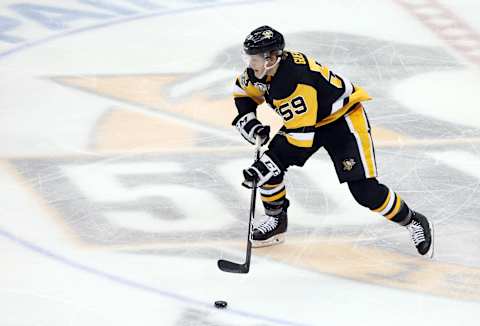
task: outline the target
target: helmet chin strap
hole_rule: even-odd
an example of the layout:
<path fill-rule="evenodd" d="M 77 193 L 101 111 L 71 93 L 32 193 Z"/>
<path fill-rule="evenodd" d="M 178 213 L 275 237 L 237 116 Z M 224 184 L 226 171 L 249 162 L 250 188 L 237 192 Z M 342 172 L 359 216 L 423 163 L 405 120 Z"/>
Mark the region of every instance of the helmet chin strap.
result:
<path fill-rule="evenodd" d="M 257 76 L 257 78 L 261 79 L 266 75 L 267 71 L 268 70 L 272 69 L 278 65 L 281 59 L 280 56 L 278 56 L 276 62 L 271 66 L 267 66 L 267 62 L 264 63 L 264 70 L 260 77 Z"/>

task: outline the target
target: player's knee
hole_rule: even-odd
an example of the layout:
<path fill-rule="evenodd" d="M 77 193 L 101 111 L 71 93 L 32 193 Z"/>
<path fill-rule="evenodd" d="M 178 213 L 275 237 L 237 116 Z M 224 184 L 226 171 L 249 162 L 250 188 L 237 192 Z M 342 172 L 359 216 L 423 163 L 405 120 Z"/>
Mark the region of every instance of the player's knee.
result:
<path fill-rule="evenodd" d="M 378 207 L 383 203 L 385 199 L 388 194 L 388 188 L 378 182 L 377 178 L 370 178 L 368 179 L 360 180 L 356 181 L 348 182 L 348 186 L 351 193 L 355 200 L 361 205 L 370 209 L 374 209 Z"/>

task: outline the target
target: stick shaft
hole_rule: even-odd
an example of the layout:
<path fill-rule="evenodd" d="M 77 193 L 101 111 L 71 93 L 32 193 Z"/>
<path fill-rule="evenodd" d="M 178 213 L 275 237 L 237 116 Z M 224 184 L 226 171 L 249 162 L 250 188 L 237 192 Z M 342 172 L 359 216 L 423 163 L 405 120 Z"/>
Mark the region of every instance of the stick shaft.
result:
<path fill-rule="evenodd" d="M 248 230 L 247 240 L 246 259 L 245 264 L 249 269 L 251 257 L 252 242 L 253 224 L 252 222 L 255 216 L 256 197 L 257 189 L 257 181 L 255 178 L 252 185 L 252 189 L 250 205 L 249 221 Z M 255 161 L 258 161 L 260 157 L 260 147 L 261 149 L 260 137 L 257 137 L 256 140 Z"/>
<path fill-rule="evenodd" d="M 218 260 L 217 264 L 220 270 L 227 272 L 236 273 L 248 273 L 250 266 L 252 245 L 253 223 L 252 223 L 255 216 L 255 208 L 257 188 L 257 181 L 255 178 L 252 183 L 252 189 L 250 205 L 250 210 L 248 228 L 247 239 L 247 243 L 245 263 L 239 264 L 230 261 L 222 260 Z M 261 142 L 259 136 L 256 139 L 255 162 L 259 160 L 260 156 Z"/>

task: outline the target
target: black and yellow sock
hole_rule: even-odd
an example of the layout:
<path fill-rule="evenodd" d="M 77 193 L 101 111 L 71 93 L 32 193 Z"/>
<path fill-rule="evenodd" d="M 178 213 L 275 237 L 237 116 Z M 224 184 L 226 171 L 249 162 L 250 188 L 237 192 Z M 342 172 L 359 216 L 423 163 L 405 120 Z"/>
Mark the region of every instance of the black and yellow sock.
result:
<path fill-rule="evenodd" d="M 282 212 L 284 204 L 286 197 L 286 190 L 285 185 L 283 181 L 274 184 L 272 183 L 268 183 L 261 186 L 259 190 L 263 204 L 264 205 L 266 214 L 273 216 L 280 214 Z"/>
<path fill-rule="evenodd" d="M 411 221 L 412 211 L 398 194 L 389 189 L 386 199 L 383 201 L 382 205 L 375 209 L 371 210 L 382 215 L 388 219 L 401 225 L 406 225 Z"/>

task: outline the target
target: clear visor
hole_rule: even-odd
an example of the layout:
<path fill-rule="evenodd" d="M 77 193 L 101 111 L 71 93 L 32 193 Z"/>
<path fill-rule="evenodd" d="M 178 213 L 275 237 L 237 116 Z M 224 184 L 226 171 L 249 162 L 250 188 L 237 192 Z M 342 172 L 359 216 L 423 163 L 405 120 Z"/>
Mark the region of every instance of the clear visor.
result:
<path fill-rule="evenodd" d="M 267 72 L 268 71 L 278 65 L 281 57 L 277 57 L 276 61 L 271 59 L 268 55 L 268 53 L 261 53 L 252 55 L 242 52 L 242 56 L 243 60 L 248 67 L 254 70 L 255 76 L 260 79 L 264 77 Z"/>
<path fill-rule="evenodd" d="M 243 51 L 242 52 L 242 58 L 245 64 L 249 67 L 253 69 L 265 69 L 265 68 L 267 64 L 266 54 L 262 53 L 252 55 L 248 54 Z"/>

